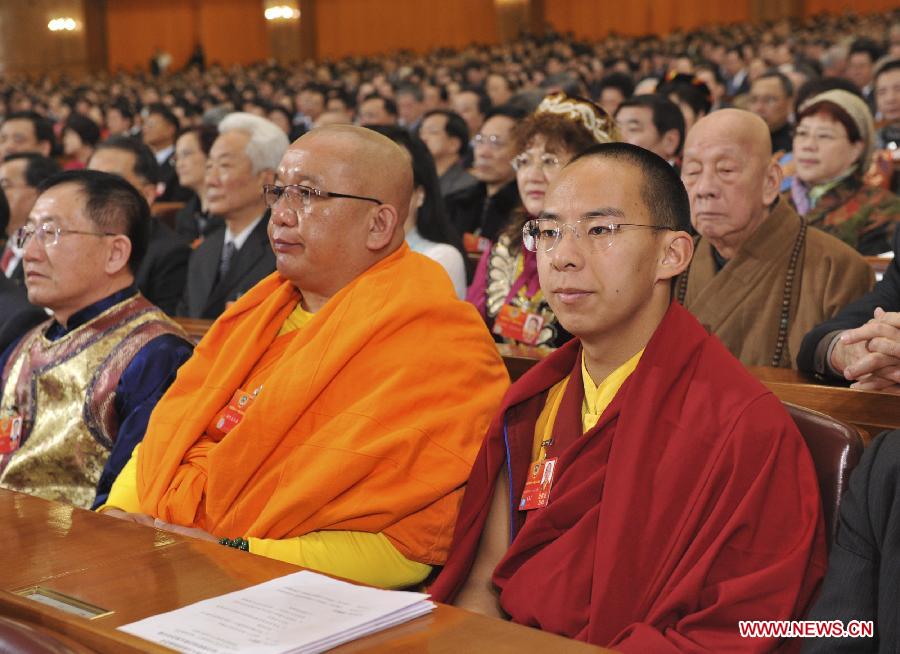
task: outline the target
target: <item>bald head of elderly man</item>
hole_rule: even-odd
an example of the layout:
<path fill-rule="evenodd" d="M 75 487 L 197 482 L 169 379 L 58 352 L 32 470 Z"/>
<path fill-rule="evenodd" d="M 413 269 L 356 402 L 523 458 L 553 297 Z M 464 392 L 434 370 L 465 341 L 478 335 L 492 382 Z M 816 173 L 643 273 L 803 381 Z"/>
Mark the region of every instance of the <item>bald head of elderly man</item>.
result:
<path fill-rule="evenodd" d="M 735 356 L 745 364 L 792 368 L 804 334 L 870 288 L 873 280 L 867 264 L 854 250 L 837 239 L 809 226 L 778 196 L 782 173 L 772 154 L 768 128 L 763 120 L 751 112 L 725 108 L 699 120 L 685 138 L 682 178 L 690 198 L 692 224 L 700 236 L 691 265 L 676 284 L 677 298 L 709 329 L 718 336 Z"/>
<path fill-rule="evenodd" d="M 377 586 L 400 587 L 418 583 L 446 559 L 462 491 L 489 420 L 509 383 L 506 371 L 475 308 L 457 300 L 451 282 L 439 264 L 409 250 L 402 231 L 412 192 L 412 165 L 406 152 L 386 137 L 363 127 L 333 126 L 310 131 L 291 146 L 278 166 L 275 184 L 264 186 L 271 213 L 269 236 L 278 270 L 243 296 L 216 321 L 153 414 L 144 443 L 123 472 L 103 510 L 114 515 L 242 549 Z"/>

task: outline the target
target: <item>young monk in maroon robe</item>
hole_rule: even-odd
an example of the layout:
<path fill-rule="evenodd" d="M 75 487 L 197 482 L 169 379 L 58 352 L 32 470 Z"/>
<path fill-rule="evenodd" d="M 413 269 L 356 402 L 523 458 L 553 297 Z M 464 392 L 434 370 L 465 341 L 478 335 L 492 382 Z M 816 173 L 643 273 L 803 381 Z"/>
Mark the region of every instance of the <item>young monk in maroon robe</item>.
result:
<path fill-rule="evenodd" d="M 744 370 L 740 363 L 681 306 L 671 301 L 671 280 L 687 267 L 692 253 L 687 192 L 665 161 L 639 148 L 619 143 L 593 147 L 566 166 L 548 192 L 543 213 L 524 227 L 524 246 L 536 250 L 541 286 L 560 323 L 577 338 L 546 358 L 510 388 L 481 450 L 469 479 L 448 562 L 431 590 L 436 599 L 625 652 L 712 652 L 767 651 L 792 643 L 739 637 L 738 621 L 800 619 L 818 588 L 826 565 L 825 540 L 816 475 L 804 441 L 779 401 Z"/>

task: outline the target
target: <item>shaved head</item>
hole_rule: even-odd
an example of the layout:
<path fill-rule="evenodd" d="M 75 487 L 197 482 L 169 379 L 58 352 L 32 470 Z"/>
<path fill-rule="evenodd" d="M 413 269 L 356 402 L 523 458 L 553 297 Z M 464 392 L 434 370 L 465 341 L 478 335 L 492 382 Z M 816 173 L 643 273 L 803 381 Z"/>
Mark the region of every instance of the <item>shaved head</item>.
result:
<path fill-rule="evenodd" d="M 324 126 L 314 129 L 297 140 L 290 149 L 295 148 L 312 140 L 325 139 L 337 158 L 343 161 L 355 180 L 354 190 L 334 190 L 375 197 L 394 206 L 405 220 L 413 190 L 413 174 L 411 160 L 405 149 L 378 132 L 362 127 L 341 124 Z"/>
<path fill-rule="evenodd" d="M 706 141 L 712 138 L 716 138 L 730 141 L 757 161 L 767 164 L 771 159 L 772 155 L 771 140 L 769 130 L 764 120 L 754 113 L 738 109 L 729 108 L 716 111 L 700 119 L 688 133 L 685 148 L 695 143 Z"/>
<path fill-rule="evenodd" d="M 695 228 L 703 237 L 707 238 L 724 258 L 730 259 L 766 218 L 778 195 L 782 177 L 780 166 L 773 159 L 769 131 L 765 122 L 757 115 L 747 111 L 735 109 L 723 109 L 712 113 L 698 121 L 689 132 L 685 144 L 682 171 L 682 179 L 688 191 L 691 205 L 691 219 Z"/>
<path fill-rule="evenodd" d="M 272 205 L 269 233 L 279 272 L 293 282 L 302 293 L 307 310 L 315 311 L 337 292 L 371 267 L 397 250 L 404 243 L 404 228 L 413 190 L 413 173 L 410 157 L 404 149 L 385 136 L 365 128 L 347 125 L 332 125 L 312 129 L 289 147 L 277 169 L 276 186 L 296 188 L 289 196 L 285 194 Z M 309 189 L 301 195 L 300 187 Z"/>

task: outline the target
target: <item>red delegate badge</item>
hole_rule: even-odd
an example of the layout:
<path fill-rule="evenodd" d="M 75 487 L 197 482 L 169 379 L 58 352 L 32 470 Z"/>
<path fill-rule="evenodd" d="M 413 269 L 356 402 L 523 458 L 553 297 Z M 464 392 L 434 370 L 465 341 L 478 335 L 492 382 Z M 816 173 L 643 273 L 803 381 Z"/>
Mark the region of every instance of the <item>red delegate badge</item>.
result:
<path fill-rule="evenodd" d="M 517 307 L 505 303 L 494 320 L 493 332 L 504 337 L 529 345 L 535 345 L 538 341 L 543 323 L 543 316 L 525 311 Z"/>
<path fill-rule="evenodd" d="M 220 438 L 224 436 L 240 423 L 245 413 L 252 403 L 255 398 L 255 394 L 251 394 L 239 388 L 234 394 L 228 405 L 217 414 L 210 428 L 211 435 Z"/>
<path fill-rule="evenodd" d="M 22 417 L 16 414 L 0 418 L 0 454 L 8 454 L 16 451 L 20 444 L 22 428 Z"/>
<path fill-rule="evenodd" d="M 556 467 L 557 457 L 532 462 L 519 504 L 519 510 L 524 511 L 545 507 L 548 502 Z"/>

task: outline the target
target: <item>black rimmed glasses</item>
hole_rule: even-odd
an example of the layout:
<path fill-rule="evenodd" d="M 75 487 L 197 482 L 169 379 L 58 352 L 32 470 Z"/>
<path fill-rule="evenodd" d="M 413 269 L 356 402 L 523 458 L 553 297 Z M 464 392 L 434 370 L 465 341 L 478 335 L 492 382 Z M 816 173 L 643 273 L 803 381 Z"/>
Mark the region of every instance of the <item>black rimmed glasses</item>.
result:
<path fill-rule="evenodd" d="M 267 184 L 262 187 L 267 208 L 273 209 L 278 200 L 283 199 L 283 204 L 288 210 L 310 212 L 315 198 L 320 201 L 330 198 L 336 198 L 353 199 L 371 202 L 379 205 L 384 204 L 381 200 L 371 197 L 348 194 L 326 191 L 303 185 L 286 185 L 282 186 Z"/>
<path fill-rule="evenodd" d="M 562 233 L 567 229 L 571 230 L 575 238 L 587 243 L 588 247 L 595 252 L 605 251 L 612 246 L 618 233 L 626 230 L 635 229 L 669 230 L 673 228 L 653 225 L 621 223 L 610 223 L 607 218 L 589 217 L 578 220 L 573 223 L 563 223 L 553 218 L 540 218 L 527 221 L 523 228 L 523 244 L 526 249 L 533 252 L 548 252 L 558 245 L 562 237 Z"/>
<path fill-rule="evenodd" d="M 19 250 L 24 249 L 33 236 L 37 236 L 38 242 L 44 247 L 57 245 L 62 235 L 72 234 L 87 235 L 102 237 L 111 236 L 117 236 L 121 234 L 110 232 L 102 232 L 67 229 L 61 228 L 51 222 L 44 222 L 36 227 L 32 225 L 26 225 L 16 230 L 13 237 L 13 243 Z"/>

